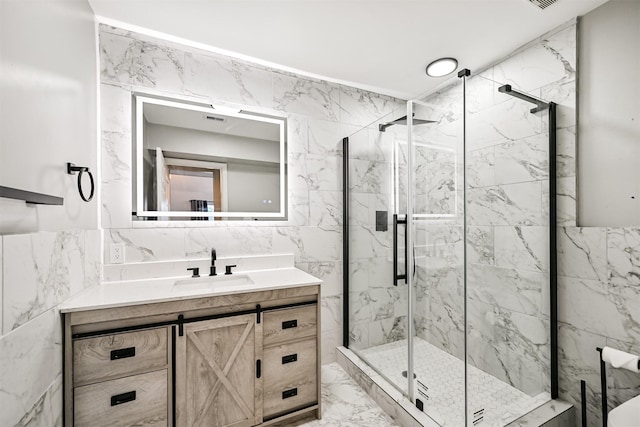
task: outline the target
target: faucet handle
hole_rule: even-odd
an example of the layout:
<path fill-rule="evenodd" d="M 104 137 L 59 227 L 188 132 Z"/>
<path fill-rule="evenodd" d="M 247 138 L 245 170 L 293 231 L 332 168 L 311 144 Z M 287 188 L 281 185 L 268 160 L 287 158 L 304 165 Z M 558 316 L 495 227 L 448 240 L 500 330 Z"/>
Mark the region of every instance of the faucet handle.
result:
<path fill-rule="evenodd" d="M 238 266 L 236 265 L 226 265 L 225 268 L 225 275 L 231 275 L 232 273 L 232 268 L 234 268 Z"/>
<path fill-rule="evenodd" d="M 200 277 L 199 272 L 199 267 L 193 267 L 191 268 L 187 268 L 187 271 L 193 271 L 192 278 L 196 278 Z"/>

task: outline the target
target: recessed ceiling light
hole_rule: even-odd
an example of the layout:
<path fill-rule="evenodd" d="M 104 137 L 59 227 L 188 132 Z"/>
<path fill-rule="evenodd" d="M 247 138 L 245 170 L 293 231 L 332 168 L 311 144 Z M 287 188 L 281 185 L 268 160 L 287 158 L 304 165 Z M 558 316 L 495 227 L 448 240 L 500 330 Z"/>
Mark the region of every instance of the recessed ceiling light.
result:
<path fill-rule="evenodd" d="M 458 61 L 454 58 L 440 58 L 430 63 L 426 68 L 426 74 L 432 77 L 441 77 L 447 75 L 451 73 L 456 69 L 458 65 Z"/>

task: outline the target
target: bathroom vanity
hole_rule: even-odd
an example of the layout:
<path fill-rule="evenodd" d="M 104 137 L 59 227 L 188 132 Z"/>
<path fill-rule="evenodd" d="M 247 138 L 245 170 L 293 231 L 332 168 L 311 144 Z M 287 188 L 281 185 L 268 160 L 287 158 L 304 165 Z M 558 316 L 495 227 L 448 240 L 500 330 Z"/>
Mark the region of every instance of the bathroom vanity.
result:
<path fill-rule="evenodd" d="M 91 289 L 68 301 L 62 309 L 64 325 L 64 405 L 66 426 L 136 425 L 155 426 L 240 426 L 271 425 L 291 417 L 312 412 L 320 418 L 320 280 L 293 267 L 211 278 L 135 280 L 111 283 Z"/>

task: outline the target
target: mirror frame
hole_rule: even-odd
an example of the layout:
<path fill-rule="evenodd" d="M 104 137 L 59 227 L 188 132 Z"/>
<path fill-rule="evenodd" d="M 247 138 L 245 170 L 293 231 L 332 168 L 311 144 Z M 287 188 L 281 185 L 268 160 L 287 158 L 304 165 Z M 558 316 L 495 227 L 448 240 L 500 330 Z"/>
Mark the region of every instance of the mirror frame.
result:
<path fill-rule="evenodd" d="M 249 219 L 262 218 L 281 219 L 286 218 L 286 203 L 287 197 L 286 174 L 286 117 L 279 118 L 272 116 L 265 116 L 230 107 L 189 103 L 189 101 L 173 100 L 162 98 L 157 98 L 144 93 L 133 93 L 135 109 L 135 136 L 134 140 L 136 160 L 135 186 L 136 192 L 136 208 L 135 216 L 144 218 L 151 217 L 159 218 L 163 217 L 182 218 L 186 220 L 191 217 L 208 218 L 219 217 L 226 218 L 219 221 L 223 221 L 228 218 L 244 218 Z M 143 163 L 144 137 L 143 133 L 144 103 L 183 109 L 221 116 L 239 118 L 275 124 L 279 126 L 280 138 L 279 168 L 280 176 L 280 204 L 278 212 L 203 212 L 181 211 L 149 211 L 144 209 L 144 194 Z M 159 219 L 156 221 L 167 221 Z"/>

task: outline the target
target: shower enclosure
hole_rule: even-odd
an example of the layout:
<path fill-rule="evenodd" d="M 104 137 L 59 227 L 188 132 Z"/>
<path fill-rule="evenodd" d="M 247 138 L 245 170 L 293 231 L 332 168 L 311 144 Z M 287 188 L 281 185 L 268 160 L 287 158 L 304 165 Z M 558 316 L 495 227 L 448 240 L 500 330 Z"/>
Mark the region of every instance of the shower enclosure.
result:
<path fill-rule="evenodd" d="M 435 92 L 410 102 L 344 139 L 344 242 L 345 246 L 344 345 L 362 359 L 440 426 L 504 426 L 557 395 L 555 260 L 555 189 L 555 105 L 481 75 L 471 77 L 465 69 Z"/>

